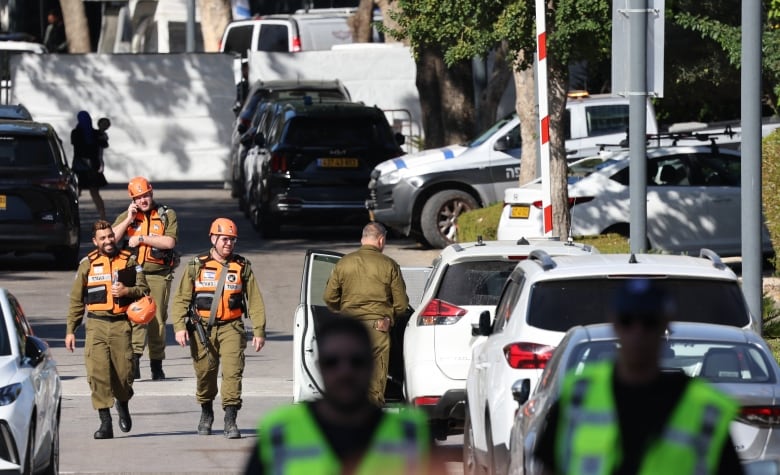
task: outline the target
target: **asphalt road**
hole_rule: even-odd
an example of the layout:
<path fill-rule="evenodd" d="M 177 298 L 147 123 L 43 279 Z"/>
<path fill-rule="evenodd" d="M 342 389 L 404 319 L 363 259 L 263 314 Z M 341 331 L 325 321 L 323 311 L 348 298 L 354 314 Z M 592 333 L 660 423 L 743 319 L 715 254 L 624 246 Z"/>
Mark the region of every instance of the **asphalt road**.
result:
<path fill-rule="evenodd" d="M 251 261 L 265 299 L 267 318 L 268 343 L 259 354 L 248 349 L 243 386 L 244 407 L 239 413 L 239 426 L 244 437 L 240 440 L 227 440 L 222 435 L 222 410 L 216 410 L 215 433 L 208 437 L 198 436 L 196 430 L 200 409 L 194 399 L 195 384 L 188 349 L 177 346 L 169 326 L 167 356 L 164 367 L 168 380 L 151 382 L 147 356 L 142 359 L 142 379 L 134 384 L 136 395 L 129 404 L 133 415 L 133 430 L 126 434 L 119 432 L 114 411 L 115 439 L 97 441 L 92 435 L 99 425 L 97 413 L 91 406 L 83 358 L 83 328 L 77 334 L 77 351 L 71 354 L 64 349 L 65 320 L 73 271 L 52 271 L 53 259 L 47 255 L 0 256 L 0 286 L 7 287 L 20 301 L 37 334 L 48 340 L 58 364 L 64 392 L 61 430 L 61 472 L 66 473 L 240 473 L 255 440 L 254 431 L 258 418 L 272 407 L 292 401 L 292 319 L 298 300 L 304 252 L 309 248 L 332 249 L 348 252 L 356 247 L 360 234 L 360 226 L 300 226 L 283 228 L 281 239 L 266 241 L 259 238 L 220 183 L 174 184 L 161 183 L 154 192 L 156 200 L 175 209 L 179 220 L 179 248 L 184 254 L 182 262 L 210 247 L 207 235 L 210 222 L 217 217 L 230 217 L 239 227 L 238 251 Z M 412 241 L 391 239 L 385 252 L 403 265 L 413 266 L 428 265 L 437 254 L 435 250 L 422 249 Z M 81 200 L 82 222 L 82 255 L 91 250 L 90 225 L 98 217 L 88 194 L 84 193 Z M 102 192 L 110 218 L 116 216 L 130 203 L 124 187 L 112 186 Z M 460 472 L 458 438 L 447 446 L 453 473 Z"/>

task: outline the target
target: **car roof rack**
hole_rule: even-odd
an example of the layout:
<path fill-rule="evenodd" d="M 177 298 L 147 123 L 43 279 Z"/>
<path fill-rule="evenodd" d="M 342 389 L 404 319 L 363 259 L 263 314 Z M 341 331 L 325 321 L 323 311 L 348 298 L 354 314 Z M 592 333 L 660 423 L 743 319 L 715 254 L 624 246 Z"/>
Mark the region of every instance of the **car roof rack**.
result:
<path fill-rule="evenodd" d="M 723 270 L 727 268 L 725 264 L 717 253 L 711 250 L 703 247 L 700 251 L 699 257 L 709 259 L 712 263 L 715 268 L 719 270 Z"/>
<path fill-rule="evenodd" d="M 545 271 L 553 270 L 556 266 L 555 262 L 549 254 L 543 250 L 539 249 L 535 249 L 529 253 L 528 260 L 537 264 Z"/>

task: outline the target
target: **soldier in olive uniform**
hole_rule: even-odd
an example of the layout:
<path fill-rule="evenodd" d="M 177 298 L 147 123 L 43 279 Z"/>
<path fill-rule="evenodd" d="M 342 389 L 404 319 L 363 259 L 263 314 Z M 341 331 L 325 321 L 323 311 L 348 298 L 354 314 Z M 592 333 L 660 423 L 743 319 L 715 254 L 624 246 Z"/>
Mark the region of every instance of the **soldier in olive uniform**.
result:
<path fill-rule="evenodd" d="M 131 253 L 117 249 L 114 233 L 109 222 L 101 220 L 93 225 L 93 243 L 96 249 L 80 262 L 70 296 L 70 310 L 68 315 L 65 342 L 66 348 L 72 352 L 76 345 L 75 332 L 83 320 L 85 308 L 87 312 L 85 355 L 88 382 L 91 390 L 93 407 L 98 410 L 101 424 L 93 436 L 97 439 L 113 439 L 113 430 L 110 409 L 116 400 L 120 430 L 128 432 L 132 425 L 128 404 L 133 392 L 131 329 L 126 312 L 131 303 L 149 291 L 140 267 Z"/>
<path fill-rule="evenodd" d="M 363 230 L 360 249 L 344 256 L 336 265 L 328 281 L 323 297 L 324 301 L 330 310 L 346 316 L 357 318 L 367 326 L 372 340 L 374 363 L 374 372 L 369 395 L 372 402 L 380 407 L 384 405 L 384 394 L 388 370 L 390 350 L 390 338 L 389 333 L 395 319 L 403 315 L 407 310 L 409 304 L 405 285 L 399 265 L 391 258 L 383 254 L 386 238 L 386 229 L 379 223 L 373 222 L 366 225 Z"/>
<path fill-rule="evenodd" d="M 248 342 L 242 317 L 246 314 L 251 318 L 253 329 L 252 346 L 257 353 L 265 344 L 265 313 L 263 300 L 249 261 L 233 252 L 237 239 L 237 227 L 233 221 L 225 218 L 218 218 L 211 224 L 210 237 L 213 248 L 207 253 L 196 257 L 187 266 L 174 298 L 172 310 L 176 340 L 182 346 L 190 345 L 196 377 L 196 398 L 202 409 L 198 430 L 199 435 L 210 435 L 214 417 L 213 403 L 218 391 L 217 378 L 221 359 L 222 369 L 222 403 L 225 414 L 224 434 L 227 439 L 241 438 L 236 422 L 237 413 L 241 406 L 242 375 L 245 363 L 244 351 Z M 205 332 L 206 342 L 201 341 L 198 330 Z M 219 294 L 220 280 L 223 288 Z"/>

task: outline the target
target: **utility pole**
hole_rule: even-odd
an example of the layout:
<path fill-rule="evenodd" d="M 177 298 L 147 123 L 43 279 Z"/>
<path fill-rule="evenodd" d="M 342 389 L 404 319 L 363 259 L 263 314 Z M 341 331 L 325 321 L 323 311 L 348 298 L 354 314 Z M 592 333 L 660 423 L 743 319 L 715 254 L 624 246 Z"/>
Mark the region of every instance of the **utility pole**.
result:
<path fill-rule="evenodd" d="M 187 12 L 186 35 L 186 52 L 191 53 L 195 52 L 195 29 L 196 25 L 195 20 L 195 16 L 196 0 L 187 0 Z"/>
<path fill-rule="evenodd" d="M 741 51 L 741 128 L 742 134 L 741 157 L 741 225 L 743 290 L 751 315 L 760 323 L 762 319 L 762 299 L 763 295 L 762 280 L 762 217 L 761 210 L 762 176 L 761 163 L 762 159 L 761 98 L 761 51 L 762 43 L 761 0 L 742 0 Z"/>
<path fill-rule="evenodd" d="M 628 90 L 629 100 L 629 142 L 630 166 L 629 170 L 630 190 L 630 252 L 635 253 L 645 252 L 647 245 L 647 172 L 646 139 L 647 95 L 647 21 L 649 12 L 647 0 L 628 0 L 625 13 L 629 15 L 629 86 Z"/>

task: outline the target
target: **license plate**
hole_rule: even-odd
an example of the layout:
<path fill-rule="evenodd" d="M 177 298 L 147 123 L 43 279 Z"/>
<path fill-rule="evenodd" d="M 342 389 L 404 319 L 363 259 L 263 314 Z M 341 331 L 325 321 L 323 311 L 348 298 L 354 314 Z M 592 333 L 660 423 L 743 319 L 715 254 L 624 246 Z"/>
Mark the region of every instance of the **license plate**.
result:
<path fill-rule="evenodd" d="M 322 168 L 359 168 L 359 160 L 356 158 L 319 158 L 318 161 L 318 166 Z"/>
<path fill-rule="evenodd" d="M 512 205 L 510 209 L 510 218 L 517 219 L 528 219 L 530 212 L 530 205 Z"/>
<path fill-rule="evenodd" d="M 0 195 L 0 210 L 4 211 L 5 210 L 7 209 L 7 196 L 5 195 Z"/>

